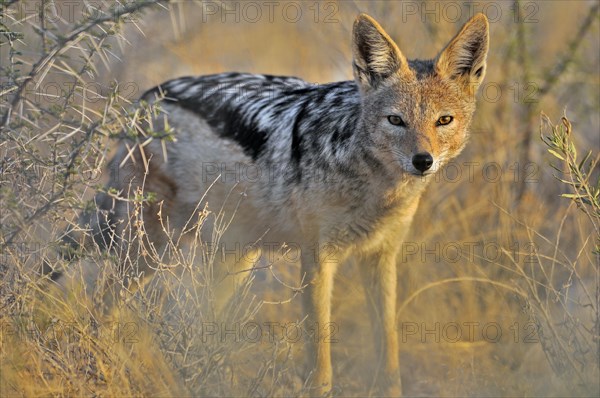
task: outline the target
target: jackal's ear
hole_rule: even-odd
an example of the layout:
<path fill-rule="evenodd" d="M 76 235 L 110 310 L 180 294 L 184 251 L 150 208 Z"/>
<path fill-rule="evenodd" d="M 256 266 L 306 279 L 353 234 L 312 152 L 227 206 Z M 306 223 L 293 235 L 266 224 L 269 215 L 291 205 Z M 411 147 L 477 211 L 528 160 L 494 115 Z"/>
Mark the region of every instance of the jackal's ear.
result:
<path fill-rule="evenodd" d="M 484 77 L 486 69 L 486 59 L 488 51 L 489 41 L 489 26 L 487 18 L 484 14 L 478 13 L 471 18 L 441 52 L 435 60 L 436 66 L 436 72 L 442 76 L 458 80 L 463 84 L 474 89 L 478 88 Z"/>
<path fill-rule="evenodd" d="M 384 80 L 391 76 L 398 71 L 409 71 L 408 64 L 406 59 L 393 41 L 375 20 L 366 14 L 360 14 L 355 20 L 353 28 L 353 55 L 354 59 L 353 66 L 354 75 L 357 82 L 362 88 L 376 87 Z"/>

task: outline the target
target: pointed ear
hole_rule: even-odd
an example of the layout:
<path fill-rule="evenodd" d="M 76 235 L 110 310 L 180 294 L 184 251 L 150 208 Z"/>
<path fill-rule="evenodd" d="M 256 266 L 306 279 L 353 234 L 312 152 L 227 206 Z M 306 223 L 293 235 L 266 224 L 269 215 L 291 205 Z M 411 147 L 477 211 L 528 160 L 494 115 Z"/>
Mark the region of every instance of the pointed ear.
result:
<path fill-rule="evenodd" d="M 353 65 L 354 75 L 357 82 L 361 88 L 375 88 L 383 81 L 398 71 L 409 71 L 407 60 L 402 54 L 394 42 L 374 19 L 365 14 L 360 14 L 355 20 L 353 28 L 353 54 L 354 60 Z"/>
<path fill-rule="evenodd" d="M 486 59 L 488 51 L 489 41 L 489 26 L 487 18 L 484 14 L 478 13 L 467 22 L 460 31 L 439 54 L 435 61 L 436 72 L 440 75 L 448 78 L 457 80 L 462 84 L 473 89 L 473 93 L 483 80 L 486 70 Z"/>

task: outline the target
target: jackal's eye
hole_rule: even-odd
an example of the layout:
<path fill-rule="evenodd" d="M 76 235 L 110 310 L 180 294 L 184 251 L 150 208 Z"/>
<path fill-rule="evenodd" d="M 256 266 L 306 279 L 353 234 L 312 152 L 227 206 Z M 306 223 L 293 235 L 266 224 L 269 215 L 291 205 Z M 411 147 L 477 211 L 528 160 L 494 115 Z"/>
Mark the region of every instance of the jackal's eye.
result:
<path fill-rule="evenodd" d="M 390 124 L 397 126 L 406 126 L 405 122 L 403 120 L 400 116 L 395 115 L 391 115 L 387 117 L 387 118 Z"/>
<path fill-rule="evenodd" d="M 444 115 L 446 116 L 441 116 L 438 120 L 437 119 L 436 126 L 441 126 L 450 124 L 453 120 L 453 118 L 452 116 Z"/>

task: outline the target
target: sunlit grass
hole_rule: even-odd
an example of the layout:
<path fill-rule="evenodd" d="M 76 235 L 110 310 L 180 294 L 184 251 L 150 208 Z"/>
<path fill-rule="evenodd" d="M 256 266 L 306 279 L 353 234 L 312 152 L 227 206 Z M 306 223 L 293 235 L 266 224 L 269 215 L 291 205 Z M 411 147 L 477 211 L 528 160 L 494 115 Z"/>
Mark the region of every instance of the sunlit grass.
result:
<path fill-rule="evenodd" d="M 39 29 L 39 20 L 23 11 L 6 14 L 3 23 L 26 38 L 1 42 L 0 51 L 8 89 L 1 102 L 3 116 L 22 77 L 56 46 L 65 54 L 41 65 L 34 79 L 47 93 L 52 82 L 64 88 L 59 100 L 24 89 L 24 101 L 16 102 L 1 134 L 1 309 L 0 396 L 81 395 L 128 396 L 299 396 L 306 393 L 303 343 L 282 334 L 302 322 L 299 266 L 278 261 L 262 265 L 239 292 L 225 319 L 215 314 L 208 270 L 185 267 L 158 270 L 149 286 L 117 296 L 117 307 L 107 310 L 103 304 L 107 279 L 119 279 L 114 256 L 93 247 L 86 256 L 70 264 L 57 254 L 61 236 L 106 179 L 99 175 L 116 144 L 108 138 L 136 125 L 130 104 L 147 88 L 174 76 L 234 70 L 299 76 L 313 82 L 351 79 L 350 31 L 352 21 L 359 9 L 373 14 L 396 40 L 407 57 L 433 57 L 462 21 L 422 19 L 392 2 L 333 2 L 337 22 L 325 23 L 325 3 L 315 23 L 313 10 L 304 5 L 305 19 L 293 24 L 277 16 L 273 22 L 222 22 L 217 15 L 199 24 L 206 12 L 201 3 L 181 2 L 141 14 L 118 26 L 109 21 L 65 45 L 57 33 L 73 32 L 81 16 Z M 451 396 L 598 396 L 599 320 L 598 210 L 591 199 L 598 176 L 598 43 L 598 24 L 593 22 L 549 94 L 539 93 L 590 12 L 589 3 L 536 2 L 535 23 L 525 25 L 520 34 L 509 4 L 502 5 L 503 17 L 492 23 L 489 67 L 467 149 L 426 191 L 404 247 L 399 266 L 398 326 L 403 384 L 406 395 Z M 374 394 L 378 370 L 357 264 L 348 264 L 336 276 L 333 313 L 337 342 L 333 344 L 335 390 L 346 397 Z M 66 291 L 38 272 L 43 261 L 70 274 L 72 283 Z M 102 98 L 91 101 L 88 91 L 95 80 L 102 84 Z M 525 164 L 520 153 L 525 133 L 532 136 Z M 590 166 L 574 169 L 591 149 Z M 527 57 L 529 81 L 523 81 L 523 56 Z M 549 149 L 540 138 L 540 119 L 542 135 L 554 137 Z M 253 339 L 255 324 L 261 328 L 261 339 Z M 555 126 L 565 111 L 569 121 Z M 578 149 L 578 161 L 574 163 L 571 148 Z M 234 330 L 230 338 L 220 339 L 226 330 Z M 541 109 L 553 119 L 539 118 Z"/>

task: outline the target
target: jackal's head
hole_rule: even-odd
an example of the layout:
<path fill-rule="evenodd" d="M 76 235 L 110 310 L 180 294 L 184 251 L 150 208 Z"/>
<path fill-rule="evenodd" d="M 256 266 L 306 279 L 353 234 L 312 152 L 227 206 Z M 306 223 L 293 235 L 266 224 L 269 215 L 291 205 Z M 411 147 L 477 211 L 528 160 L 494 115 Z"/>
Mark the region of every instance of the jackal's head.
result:
<path fill-rule="evenodd" d="M 355 21 L 353 31 L 354 75 L 362 96 L 362 126 L 381 161 L 398 171 L 418 175 L 430 174 L 436 171 L 449 160 L 458 155 L 467 141 L 468 129 L 475 107 L 474 95 L 485 75 L 488 46 L 488 20 L 483 14 L 477 14 L 466 23 L 460 31 L 433 60 L 407 60 L 397 46 L 375 20 L 362 13 Z"/>

